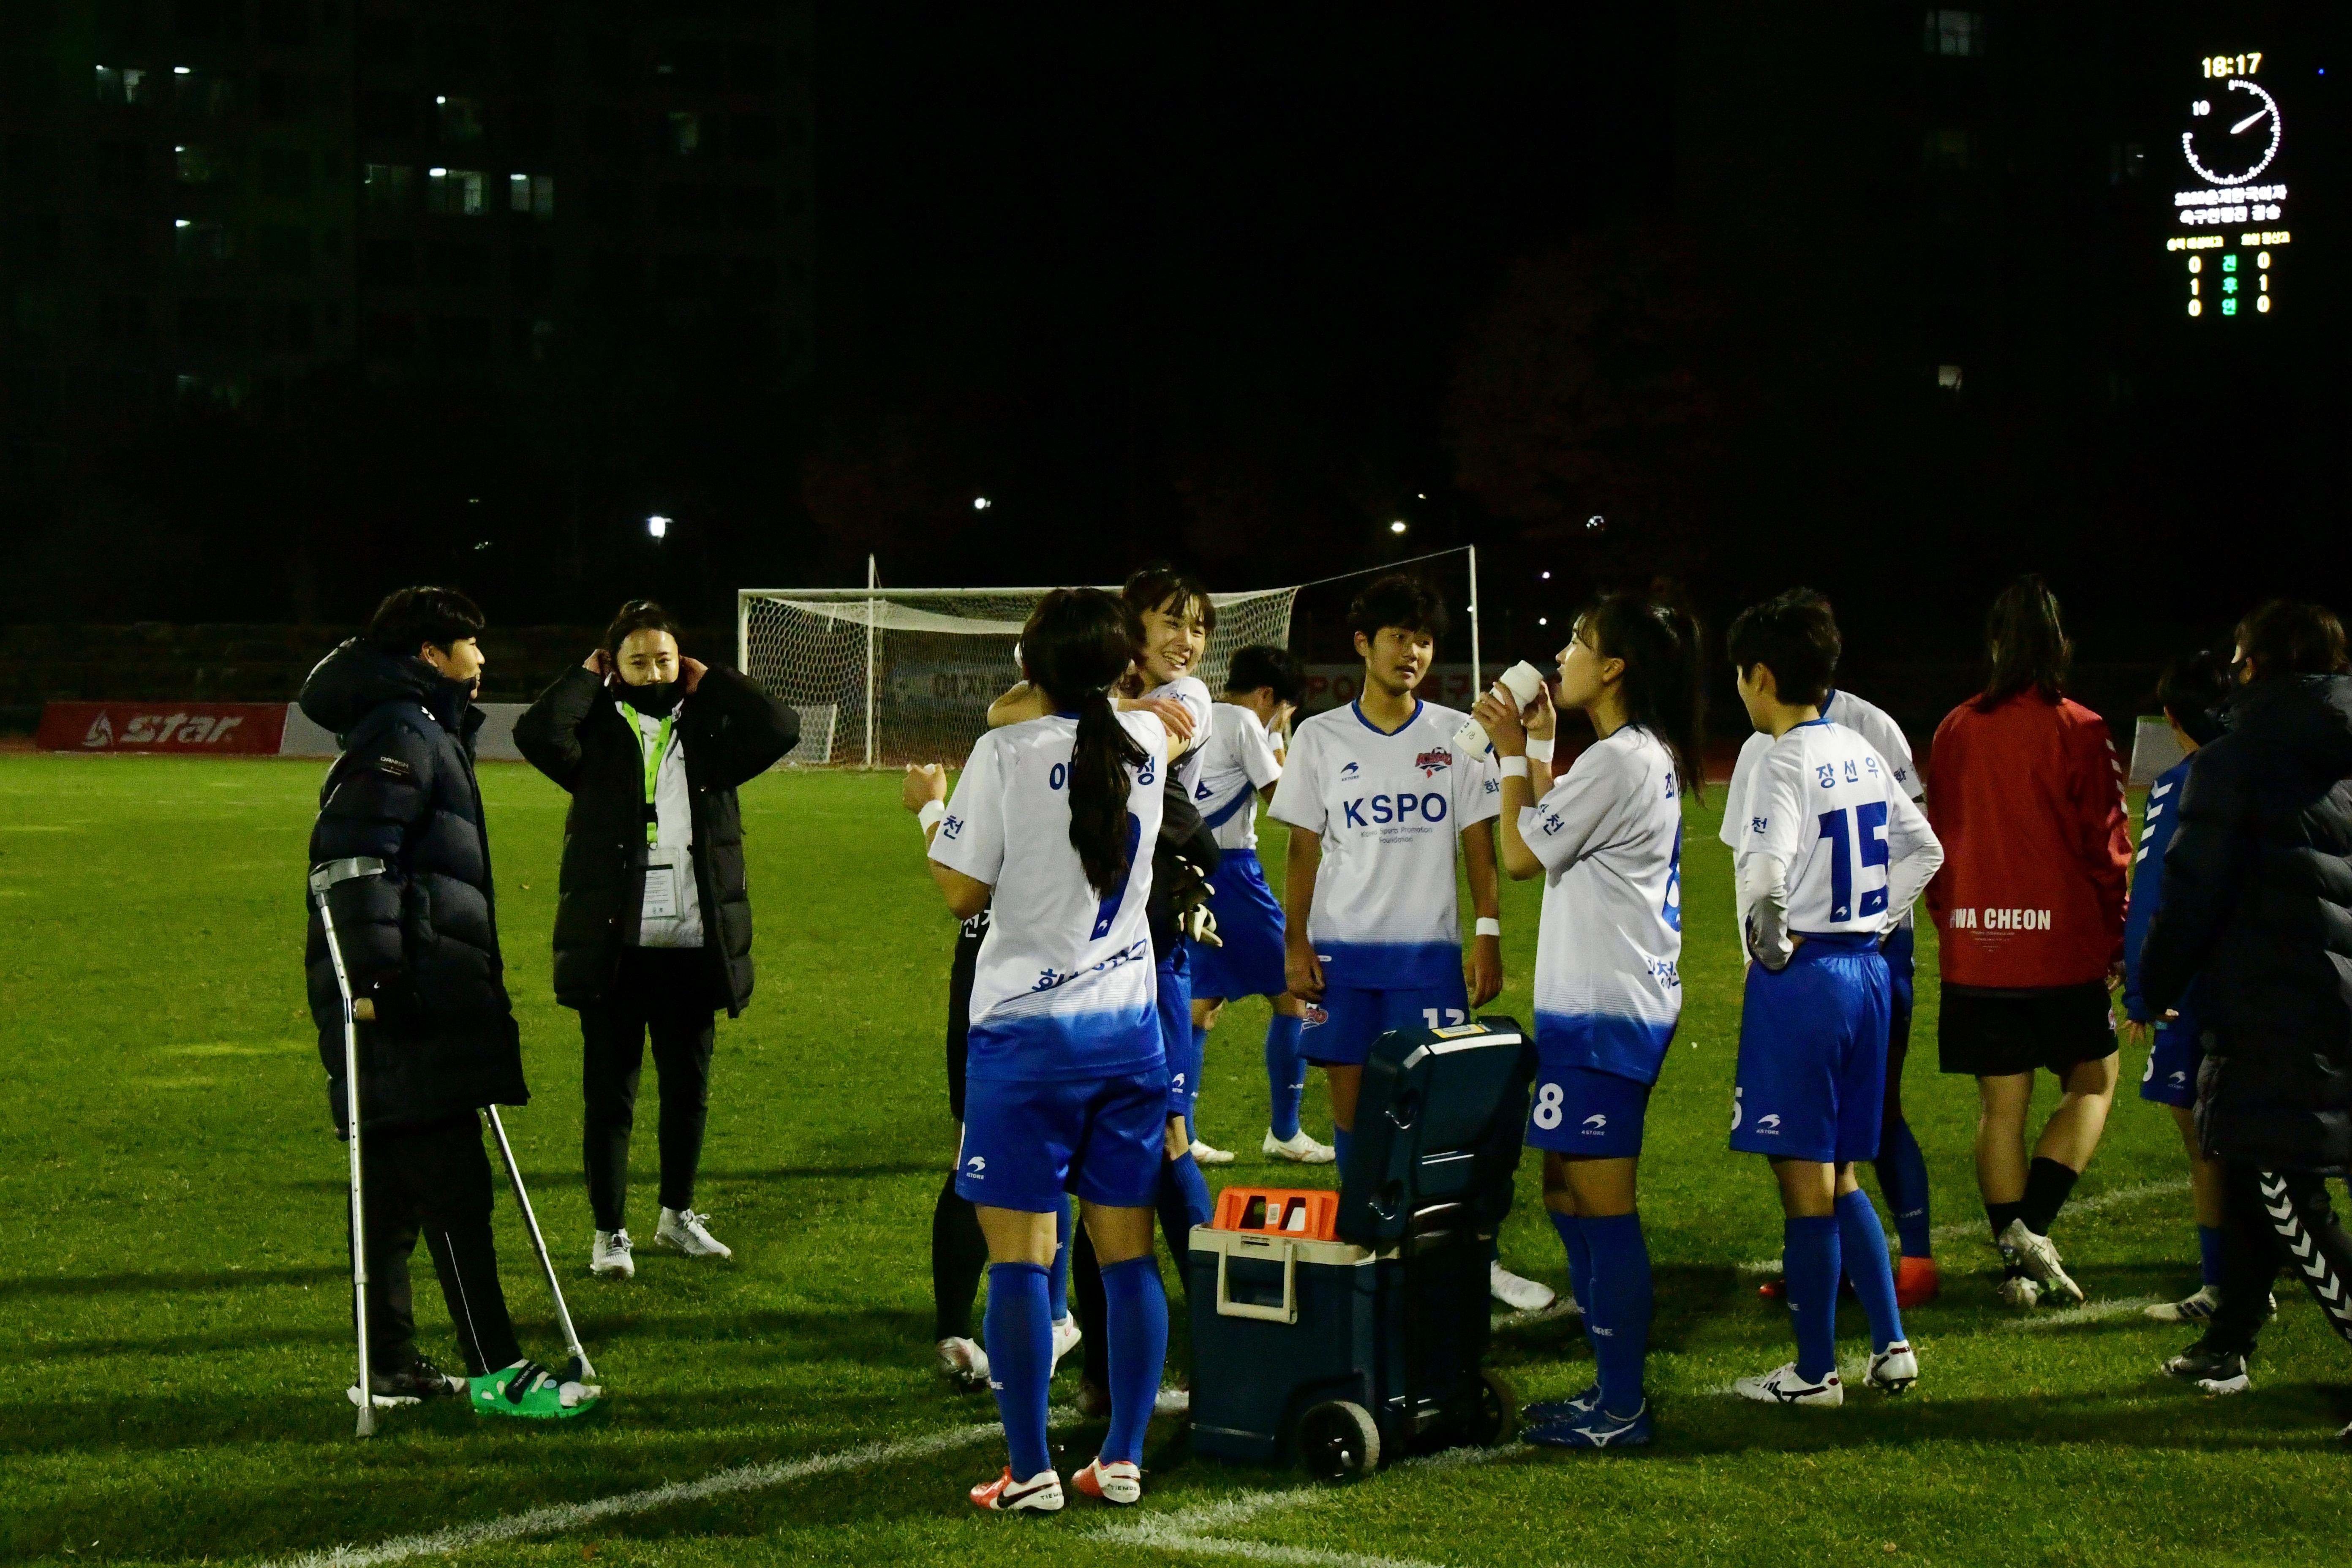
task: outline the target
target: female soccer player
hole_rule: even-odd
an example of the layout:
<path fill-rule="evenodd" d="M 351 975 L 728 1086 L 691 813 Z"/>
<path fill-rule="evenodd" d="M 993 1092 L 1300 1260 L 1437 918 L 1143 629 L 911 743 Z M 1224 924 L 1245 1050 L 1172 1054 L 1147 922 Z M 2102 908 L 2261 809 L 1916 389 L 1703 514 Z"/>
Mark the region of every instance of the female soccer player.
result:
<path fill-rule="evenodd" d="M 1132 661 L 1129 619 L 1117 601 L 1095 589 L 1048 594 L 1023 630 L 1024 674 L 1055 705 L 1051 714 L 993 730 L 977 744 L 950 801 L 930 825 L 933 875 L 960 920 L 991 908 L 971 994 L 964 1132 L 959 1154 L 959 1191 L 974 1203 L 992 1258 L 984 1340 L 1011 1455 L 1003 1476 L 971 1489 L 974 1505 L 994 1510 L 1059 1510 L 1065 1497 L 1046 1444 L 1047 1392 L 1053 1360 L 1047 1275 L 1057 1247 L 1055 1215 L 1075 1189 L 1101 1267 L 1108 1308 L 1110 1424 L 1101 1452 L 1074 1479 L 1080 1492 L 1121 1504 L 1139 1500 L 1140 1449 L 1164 1363 L 1168 1313 L 1151 1247 L 1152 1204 L 1160 1183 L 1169 1092 L 1145 913 L 1170 742 L 1156 715 L 1114 712 L 1109 693 Z"/>
<path fill-rule="evenodd" d="M 1529 1407 L 1527 1441 L 1541 1446 L 1584 1448 L 1648 1443 L 1653 1432 L 1642 1376 L 1653 1303 L 1651 1266 L 1636 1208 L 1636 1170 L 1646 1106 L 1679 1016 L 1681 793 L 1698 786 L 1702 690 L 1696 626 L 1682 612 L 1621 593 L 1581 617 L 1559 658 L 1559 703 L 1583 710 L 1598 737 L 1554 784 L 1546 762 L 1528 757 L 1528 741 L 1549 742 L 1556 721 L 1549 690 L 1541 689 L 1525 716 L 1496 688 L 1474 710 L 1492 739 L 1502 770 L 1501 861 L 1513 879 L 1545 877 L 1535 987 L 1538 1079 L 1527 1141 L 1544 1151 L 1545 1203 L 1567 1250 L 1574 1289 L 1596 1352 L 1597 1383 L 1571 1400 Z"/>

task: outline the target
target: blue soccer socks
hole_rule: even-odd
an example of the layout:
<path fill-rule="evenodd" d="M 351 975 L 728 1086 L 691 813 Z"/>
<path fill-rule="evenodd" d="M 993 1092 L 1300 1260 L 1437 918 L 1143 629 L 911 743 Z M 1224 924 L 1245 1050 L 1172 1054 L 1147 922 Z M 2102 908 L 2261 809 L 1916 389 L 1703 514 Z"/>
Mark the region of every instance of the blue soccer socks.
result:
<path fill-rule="evenodd" d="M 1613 1418 L 1629 1419 L 1644 1410 L 1643 1366 L 1654 1304 L 1652 1267 L 1638 1213 L 1605 1217 L 1580 1216 L 1575 1223 L 1589 1251 L 1591 1282 L 1586 1300 L 1585 1332 L 1593 1344 L 1601 1394 L 1601 1411 Z"/>
<path fill-rule="evenodd" d="M 1047 1404 L 1053 1364 L 1048 1268 L 1029 1263 L 992 1264 L 983 1330 L 992 1382 L 1007 1439 L 1011 1467 L 1016 1478 L 1031 1478 L 1053 1467 L 1047 1442 Z M 1164 1349 L 1164 1306 L 1161 1330 Z"/>
<path fill-rule="evenodd" d="M 1139 1463 L 1144 1437 L 1158 1394 L 1164 1366 L 1168 1335 L 1168 1305 L 1154 1254 L 1148 1254 L 1101 1268 L 1106 1305 L 1106 1333 L 1112 1416 L 1099 1456 L 1105 1461 Z"/>
<path fill-rule="evenodd" d="M 1181 1252 L 1192 1227 L 1211 1224 L 1213 1216 L 1213 1205 L 1208 1185 L 1196 1160 L 1188 1150 L 1184 1154 L 1164 1163 L 1161 1181 L 1179 1195 L 1187 1223 L 1184 1232 L 1171 1234 L 1168 1238 L 1171 1247 Z"/>
<path fill-rule="evenodd" d="M 1809 1384 L 1821 1384 L 1835 1370 L 1835 1315 L 1842 1261 L 1838 1219 L 1834 1216 L 1790 1217 L 1784 1221 L 1784 1268 L 1788 1303 L 1798 1349 L 1796 1374 Z"/>
<path fill-rule="evenodd" d="M 1332 1140 L 1335 1152 L 1335 1161 L 1343 1184 L 1352 1142 L 1352 1133 L 1349 1130 L 1339 1128 L 1335 1121 L 1333 1127 Z"/>
<path fill-rule="evenodd" d="M 1057 1323 L 1068 1315 L 1067 1288 L 1072 1226 L 1071 1205 L 1066 1198 L 1056 1210 L 1057 1247 L 1049 1277 L 1048 1307 L 1050 1321 Z"/>
<path fill-rule="evenodd" d="M 1886 1123 L 1883 1130 L 1881 1152 L 1874 1164 L 1882 1192 L 1893 1215 L 1903 1256 L 1924 1258 L 1932 1256 L 1928 1174 L 1924 1155 L 1906 1121 L 1899 1118 Z"/>
<path fill-rule="evenodd" d="M 2221 1284 L 2223 1250 L 2223 1231 L 2221 1227 L 2200 1225 L 2198 1230 L 2200 1262 L 2200 1281 L 2203 1286 L 2218 1289 Z"/>
<path fill-rule="evenodd" d="M 1269 1020 L 1265 1045 L 1265 1058 L 1270 1093 L 1270 1130 L 1277 1141 L 1288 1142 L 1297 1136 L 1307 1068 L 1301 1045 L 1304 1018 L 1275 1013 Z"/>
<path fill-rule="evenodd" d="M 1591 1309 L 1591 1286 L 1592 1268 L 1592 1255 L 1578 1215 L 1548 1210 L 1551 1221 L 1563 1244 L 1569 1262 L 1572 1295 L 1581 1314 L 1590 1321 Z"/>
<path fill-rule="evenodd" d="M 1858 1189 L 1837 1198 L 1836 1217 L 1843 1265 L 1869 1319 L 1874 1352 L 1884 1352 L 1889 1344 L 1906 1340 L 1895 1295 L 1895 1286 L 1881 1219 L 1867 1194 Z"/>

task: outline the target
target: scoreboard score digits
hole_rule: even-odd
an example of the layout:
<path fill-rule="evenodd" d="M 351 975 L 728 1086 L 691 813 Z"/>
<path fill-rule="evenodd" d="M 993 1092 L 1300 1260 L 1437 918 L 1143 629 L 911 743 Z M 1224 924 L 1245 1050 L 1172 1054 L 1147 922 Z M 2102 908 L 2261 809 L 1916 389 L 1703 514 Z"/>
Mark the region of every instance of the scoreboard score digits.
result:
<path fill-rule="evenodd" d="M 2271 315 L 2277 304 L 2278 261 L 2294 237 L 2284 224 L 2288 188 L 2282 170 L 2283 113 L 2273 92 L 2258 79 L 2265 57 L 2252 51 L 2205 56 L 2199 60 L 2200 76 L 2181 137 L 2183 186 L 2173 197 L 2177 216 L 2165 249 L 2174 258 L 2188 318 L 2200 321 Z"/>

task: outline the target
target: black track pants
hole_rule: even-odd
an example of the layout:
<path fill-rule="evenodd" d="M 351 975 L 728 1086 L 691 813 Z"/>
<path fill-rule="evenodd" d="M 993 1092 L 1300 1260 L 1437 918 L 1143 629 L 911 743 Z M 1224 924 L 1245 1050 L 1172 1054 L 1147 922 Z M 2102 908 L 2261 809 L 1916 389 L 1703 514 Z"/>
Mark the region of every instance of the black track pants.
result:
<path fill-rule="evenodd" d="M 2268 1171 L 2233 1161 L 2225 1166 L 2225 1222 L 2222 1299 L 2206 1337 L 2216 1349 L 2250 1352 L 2264 1319 L 2267 1298 L 2282 1266 L 2302 1280 L 2333 1329 L 2352 1342 L 2352 1238 L 2334 1212 L 2325 1177 L 2306 1173 Z"/>
<path fill-rule="evenodd" d="M 700 949 L 645 949 L 625 948 L 614 993 L 602 1004 L 579 1010 L 583 1043 L 583 1162 L 595 1227 L 606 1231 L 624 1227 L 635 1110 L 646 1038 L 649 1035 L 659 1086 L 660 1205 L 681 1211 L 691 1206 L 705 1132 L 714 1033 L 706 972 L 709 960 Z"/>
<path fill-rule="evenodd" d="M 363 1191 L 369 1272 L 368 1308 L 371 1363 L 379 1371 L 404 1364 L 414 1352 L 416 1335 L 408 1259 L 420 1237 L 426 1243 L 470 1375 L 509 1365 L 521 1357 L 499 1279 L 491 1231 L 492 1178 L 478 1118 L 469 1114 L 420 1127 L 366 1131 L 362 1139 Z"/>

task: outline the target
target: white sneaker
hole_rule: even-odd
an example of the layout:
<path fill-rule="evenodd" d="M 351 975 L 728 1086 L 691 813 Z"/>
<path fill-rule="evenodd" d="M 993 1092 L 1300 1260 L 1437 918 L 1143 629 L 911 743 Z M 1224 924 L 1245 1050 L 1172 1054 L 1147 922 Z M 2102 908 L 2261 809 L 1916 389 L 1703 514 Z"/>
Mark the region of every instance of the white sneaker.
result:
<path fill-rule="evenodd" d="M 1538 1312 L 1549 1308 L 1557 1299 L 1557 1293 L 1549 1287 L 1511 1273 L 1497 1262 L 1490 1264 L 1489 1284 L 1492 1296 L 1519 1312 Z"/>
<path fill-rule="evenodd" d="M 709 1216 L 690 1210 L 674 1210 L 663 1207 L 656 1230 L 656 1244 L 668 1246 L 689 1257 L 731 1258 L 731 1250 L 710 1235 L 706 1225 Z"/>
<path fill-rule="evenodd" d="M 2017 1261 L 2040 1286 L 2042 1293 L 2060 1295 L 2078 1306 L 2085 1300 L 2084 1292 L 2066 1272 L 2060 1254 L 2049 1237 L 2032 1232 L 2019 1219 L 2013 1219 L 1998 1238 L 2001 1247 L 2014 1254 Z"/>
<path fill-rule="evenodd" d="M 2204 1285 L 2192 1294 L 2178 1301 L 2159 1303 L 2144 1308 L 2144 1315 L 2152 1321 L 2203 1324 L 2210 1321 L 2220 1305 L 2219 1291 L 2213 1285 Z"/>
<path fill-rule="evenodd" d="M 1918 1379 L 1917 1356 L 1907 1340 L 1891 1342 L 1884 1351 L 1875 1352 L 1870 1357 L 1865 1384 L 1890 1394 L 1898 1394 L 1907 1391 Z"/>
<path fill-rule="evenodd" d="M 1288 1140 L 1277 1140 L 1269 1129 L 1264 1139 L 1261 1151 L 1265 1155 L 1305 1164 L 1333 1163 L 1337 1155 L 1334 1146 L 1317 1142 L 1302 1131 Z"/>
<path fill-rule="evenodd" d="M 1082 1342 L 1083 1333 L 1073 1314 L 1066 1314 L 1052 1325 L 1052 1348 L 1053 1363 L 1057 1371 L 1059 1361 Z"/>
<path fill-rule="evenodd" d="M 1190 1151 L 1197 1164 L 1203 1166 L 1220 1166 L 1233 1163 L 1236 1156 L 1232 1152 L 1220 1150 L 1196 1138 L 1191 1145 Z"/>
<path fill-rule="evenodd" d="M 1182 1387 L 1168 1386 L 1160 1388 L 1154 1399 L 1153 1415 L 1164 1416 L 1188 1415 L 1190 1410 L 1190 1390 Z"/>
<path fill-rule="evenodd" d="M 625 1227 L 611 1231 L 596 1230 L 592 1249 L 592 1273 L 597 1277 L 619 1279 L 634 1279 L 635 1268 L 631 1238 Z"/>
<path fill-rule="evenodd" d="M 962 1337 L 951 1337 L 939 1340 L 936 1346 L 936 1364 L 942 1376 L 965 1393 L 987 1389 L 990 1382 L 990 1363 L 984 1349 L 973 1340 Z"/>
<path fill-rule="evenodd" d="M 1733 1391 L 1741 1397 L 1763 1403 L 1833 1407 L 1842 1405 L 1843 1398 L 1843 1382 L 1833 1369 L 1821 1384 L 1809 1383 L 1800 1377 L 1793 1361 L 1765 1374 L 1737 1379 Z"/>

